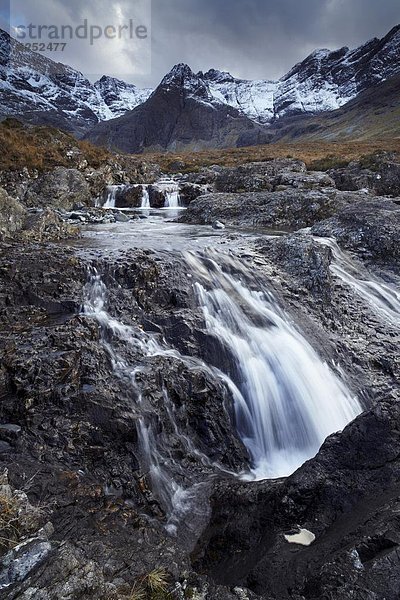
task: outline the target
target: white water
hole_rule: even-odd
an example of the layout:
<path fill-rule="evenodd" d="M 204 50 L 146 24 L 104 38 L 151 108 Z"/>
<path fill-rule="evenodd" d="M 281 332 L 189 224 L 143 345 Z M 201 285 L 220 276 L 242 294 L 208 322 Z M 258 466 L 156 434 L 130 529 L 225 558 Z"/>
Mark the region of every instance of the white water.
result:
<path fill-rule="evenodd" d="M 117 195 L 118 191 L 124 187 L 125 186 L 119 185 L 109 185 L 111 186 L 107 186 L 107 199 L 104 205 L 103 204 L 103 208 L 115 208 Z"/>
<path fill-rule="evenodd" d="M 137 377 L 146 367 L 136 364 L 131 366 L 116 349 L 115 341 L 134 348 L 140 357 L 168 356 L 186 363 L 191 361 L 190 357 L 185 358 L 176 351 L 165 347 L 152 336 L 137 328 L 124 324 L 111 316 L 106 309 L 108 289 L 94 268 L 85 289 L 83 312 L 96 320 L 100 326 L 103 344 L 110 357 L 115 375 L 125 382 L 129 381 L 132 395 L 135 399 L 140 447 L 142 452 L 141 468 L 149 475 L 152 489 L 167 515 L 166 529 L 170 534 L 175 535 L 181 523 L 185 522 L 187 530 L 206 517 L 208 508 L 198 506 L 198 497 L 205 483 L 188 481 L 182 466 L 176 463 L 168 450 L 168 444 L 160 433 L 153 430 L 150 409 L 144 401 Z M 179 437 L 188 457 L 192 455 L 205 465 L 212 465 L 207 457 L 198 452 L 187 437 L 179 434 L 174 416 L 175 406 L 170 400 L 167 391 L 163 389 L 164 407 L 172 428 Z M 193 360 L 193 367 L 208 368 L 199 361 Z M 184 518 L 190 513 L 191 519 Z M 184 486 L 181 481 L 186 481 Z"/>
<path fill-rule="evenodd" d="M 221 341 L 233 359 L 232 373 L 227 373 L 227 382 L 234 396 L 237 428 L 253 459 L 253 476 L 258 479 L 289 475 L 308 459 L 315 455 L 327 436 L 342 429 L 362 411 L 360 404 L 328 366 L 317 354 L 277 305 L 272 296 L 250 290 L 240 281 L 239 276 L 228 274 L 233 269 L 244 272 L 242 263 L 226 256 L 223 269 L 212 259 L 202 260 L 196 255 L 187 253 L 186 258 L 197 280 L 195 287 L 209 333 Z"/>
<path fill-rule="evenodd" d="M 159 190 L 164 193 L 165 199 L 165 208 L 180 208 L 181 206 L 179 191 L 179 185 L 174 180 L 170 179 L 164 179 L 159 181 L 156 185 Z"/>
<path fill-rule="evenodd" d="M 148 209 L 150 208 L 150 204 L 148 188 L 147 185 L 143 185 L 142 188 L 142 195 L 141 208 L 144 209 Z"/>
<path fill-rule="evenodd" d="M 105 307 L 107 291 L 98 274 L 93 276 L 86 290 L 85 312 L 97 320 L 103 332 L 103 343 L 110 355 L 117 376 L 130 379 L 133 390 L 139 399 L 137 403 L 139 432 L 143 453 L 152 485 L 169 516 L 168 525 L 173 531 L 182 516 L 190 511 L 198 482 L 184 482 L 186 475 L 168 452 L 168 442 L 153 431 L 143 406 L 141 393 L 135 376 L 146 367 L 140 365 L 141 359 L 162 356 L 170 360 L 180 360 L 193 369 L 201 369 L 224 381 L 231 392 L 234 401 L 235 419 L 238 432 L 252 457 L 252 472 L 244 478 L 260 479 L 287 476 L 316 454 L 327 436 L 342 429 L 362 411 L 361 406 L 337 375 L 319 356 L 278 305 L 269 292 L 251 289 L 256 283 L 244 283 L 251 275 L 248 267 L 238 259 L 217 253 L 205 255 L 186 253 L 186 257 L 208 331 L 224 346 L 231 365 L 223 374 L 216 366 L 208 366 L 197 358 L 183 356 L 164 342 L 138 328 L 126 325 L 110 316 Z M 164 389 L 166 417 L 189 454 L 210 466 L 210 461 L 195 449 L 191 441 L 177 431 L 174 407 Z M 139 356 L 139 365 L 129 365 L 116 348 L 120 343 L 134 347 Z M 116 347 L 113 341 L 114 337 L 119 341 Z"/>
<path fill-rule="evenodd" d="M 333 261 L 331 265 L 331 269 L 332 273 L 348 285 L 366 302 L 367 302 L 377 315 L 396 326 L 400 326 L 400 292 L 393 286 L 380 280 L 368 272 L 363 273 L 363 269 L 362 265 L 358 265 L 345 253 L 340 249 L 335 240 L 328 238 L 315 238 L 318 242 L 331 248 L 333 256 Z"/>

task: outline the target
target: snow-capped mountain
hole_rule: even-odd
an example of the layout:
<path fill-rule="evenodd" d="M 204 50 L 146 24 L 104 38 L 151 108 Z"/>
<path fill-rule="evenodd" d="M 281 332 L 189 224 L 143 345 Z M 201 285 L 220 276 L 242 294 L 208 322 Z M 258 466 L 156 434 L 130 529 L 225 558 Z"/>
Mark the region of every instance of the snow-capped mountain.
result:
<path fill-rule="evenodd" d="M 323 50 L 317 50 L 295 66 L 289 73 L 280 80 L 274 94 L 274 118 L 281 118 L 290 114 L 313 113 L 334 110 L 342 106 L 354 98 L 363 91 L 400 73 L 400 25 L 394 28 L 381 40 L 376 38 L 354 50 L 345 47 L 335 51 Z"/>
<path fill-rule="evenodd" d="M 164 78 L 156 90 L 142 89 L 106 75 L 94 84 L 73 68 L 55 62 L 26 48 L 0 29 L 0 117 L 12 115 L 28 122 L 51 124 L 71 131 L 79 135 L 84 135 L 99 123 L 125 117 L 130 121 L 129 114 L 144 106 L 143 114 L 147 114 L 150 106 L 159 112 L 162 105 L 164 112 L 160 133 L 160 147 L 173 147 L 175 135 L 179 146 L 187 138 L 189 145 L 194 144 L 194 131 L 206 136 L 202 143 L 212 145 L 207 136 L 212 135 L 207 129 L 213 121 L 208 114 L 204 115 L 204 109 L 217 111 L 215 144 L 220 146 L 222 138 L 229 140 L 225 118 L 230 115 L 234 122 L 232 140 L 242 140 L 243 131 L 250 131 L 248 120 L 252 123 L 259 139 L 285 118 L 305 114 L 317 114 L 338 109 L 357 97 L 361 93 L 400 74 L 400 24 L 381 39 L 374 39 L 353 50 L 346 47 L 333 51 L 324 49 L 315 51 L 278 81 L 263 80 L 251 81 L 235 78 L 229 73 L 213 69 L 195 74 L 186 64 L 176 65 Z M 141 149 L 148 146 L 157 147 L 156 132 L 149 118 L 151 144 L 145 132 L 140 133 L 138 141 L 126 143 L 122 139 L 115 140 L 116 147 L 131 146 Z M 172 120 L 178 117 L 175 104 L 177 97 L 189 105 L 179 114 L 179 125 Z M 93 137 L 104 140 L 105 131 L 111 132 L 112 127 L 99 127 Z M 170 122 L 169 129 L 174 132 L 169 140 L 166 136 L 168 118 Z M 203 128 L 199 120 L 201 113 L 207 122 Z M 185 139 L 183 115 L 185 116 L 188 133 Z M 237 118 L 244 117 L 239 128 Z M 195 112 L 189 115 L 188 106 Z M 265 128 L 262 136 L 260 127 Z"/>
<path fill-rule="evenodd" d="M 265 80 L 243 80 L 235 78 L 229 73 L 212 69 L 204 74 L 201 71 L 198 75 L 208 84 L 211 93 L 217 101 L 223 102 L 238 109 L 252 119 L 262 124 L 268 123 L 274 118 L 274 98 L 278 83 L 273 81 Z"/>
<path fill-rule="evenodd" d="M 127 152 L 140 152 L 144 150 L 179 150 L 185 148 L 196 149 L 265 143 L 270 140 L 264 128 L 235 108 L 215 98 L 206 81 L 196 74 L 186 64 L 178 64 L 164 77 L 160 84 L 145 102 L 119 118 L 100 123 L 89 132 L 87 138 L 96 143 Z"/>
<path fill-rule="evenodd" d="M 132 84 L 129 84 L 121 80 L 107 76 L 103 76 L 100 80 L 95 83 L 94 86 L 111 112 L 113 118 L 120 116 L 133 109 L 140 104 L 146 101 L 153 91 L 152 89 L 142 89 Z"/>
<path fill-rule="evenodd" d="M 33 52 L 12 38 L 4 31 L 0 30 L 0 116 L 17 116 L 28 122 L 51 124 L 77 133 L 82 134 L 99 122 L 117 117 L 146 100 L 152 90 L 141 90 L 135 86 L 105 76 L 93 85 L 81 72 L 68 66 L 52 61 L 39 53 Z"/>

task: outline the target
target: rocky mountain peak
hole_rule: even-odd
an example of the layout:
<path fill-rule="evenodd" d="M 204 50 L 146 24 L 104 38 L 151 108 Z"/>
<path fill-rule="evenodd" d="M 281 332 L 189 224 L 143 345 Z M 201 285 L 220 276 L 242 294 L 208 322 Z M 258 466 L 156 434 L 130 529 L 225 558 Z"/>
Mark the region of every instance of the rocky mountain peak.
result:
<path fill-rule="evenodd" d="M 190 67 L 187 64 L 181 63 L 174 66 L 168 74 L 163 79 L 155 92 L 167 90 L 175 87 L 181 94 L 199 98 L 211 103 L 215 101 L 215 99 L 211 93 L 207 84 L 199 75 L 194 73 Z"/>
<path fill-rule="evenodd" d="M 183 63 L 179 63 L 174 66 L 165 76 L 161 82 L 161 85 L 169 85 L 173 84 L 180 85 L 185 85 L 185 83 L 198 80 L 198 77 L 187 64 Z"/>
<path fill-rule="evenodd" d="M 199 72 L 198 75 L 207 81 L 211 81 L 220 83 L 225 82 L 234 82 L 235 78 L 227 71 L 222 71 L 215 69 L 210 69 L 205 73 Z"/>

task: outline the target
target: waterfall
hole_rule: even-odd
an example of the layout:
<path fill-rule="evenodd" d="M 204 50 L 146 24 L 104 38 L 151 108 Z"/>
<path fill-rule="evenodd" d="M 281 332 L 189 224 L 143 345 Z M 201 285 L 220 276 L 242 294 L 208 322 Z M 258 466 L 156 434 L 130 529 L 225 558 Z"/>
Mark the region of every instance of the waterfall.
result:
<path fill-rule="evenodd" d="M 170 179 L 163 179 L 156 184 L 159 190 L 164 193 L 165 199 L 165 208 L 177 208 L 181 207 L 179 189 L 179 185 L 174 180 Z"/>
<path fill-rule="evenodd" d="M 363 273 L 363 266 L 357 264 L 345 253 L 340 249 L 335 240 L 328 238 L 314 238 L 320 243 L 327 246 L 332 250 L 333 260 L 330 268 L 332 273 L 346 284 L 350 286 L 363 300 L 368 303 L 377 315 L 396 326 L 400 326 L 400 292 L 394 287 L 380 280 L 368 272 Z"/>
<path fill-rule="evenodd" d="M 86 291 L 85 312 L 97 320 L 101 327 L 104 345 L 112 360 L 116 375 L 124 379 L 129 378 L 133 392 L 137 395 L 138 428 L 142 449 L 153 486 L 169 516 L 169 524 L 173 530 L 183 511 L 187 515 L 197 482 L 186 482 L 186 474 L 168 453 L 168 439 L 153 430 L 135 377 L 144 369 L 143 362 L 157 356 L 182 361 L 191 369 L 203 369 L 216 378 L 222 380 L 231 392 L 237 431 L 252 456 L 252 469 L 247 478 L 273 478 L 289 475 L 317 452 L 327 436 L 342 429 L 362 411 L 361 405 L 341 380 L 338 369 L 333 370 L 320 357 L 278 304 L 273 295 L 256 280 L 246 264 L 233 257 L 215 253 L 200 254 L 186 253 L 185 258 L 188 265 L 207 331 L 221 346 L 222 355 L 219 364 L 207 365 L 198 358 L 184 356 L 155 337 L 136 327 L 126 325 L 110 316 L 105 307 L 107 291 L 98 274 L 93 275 Z M 175 430 L 187 453 L 198 459 L 198 453 L 189 440 L 177 432 L 173 405 L 164 389 L 164 416 Z M 133 365 L 122 356 L 121 348 L 125 344 L 138 353 L 138 363 Z M 203 455 L 203 464 L 211 465 Z"/>
<path fill-rule="evenodd" d="M 107 199 L 104 205 L 103 204 L 103 208 L 115 208 L 116 206 L 116 202 L 118 191 L 124 186 L 118 185 L 109 185 L 111 186 L 107 186 L 106 191 L 107 195 Z"/>
<path fill-rule="evenodd" d="M 186 258 L 197 281 L 194 285 L 203 313 L 208 332 L 221 342 L 232 359 L 231 373 L 225 373 L 234 398 L 236 425 L 241 438 L 249 450 L 253 460 L 253 476 L 259 478 L 287 476 L 316 453 L 327 436 L 342 429 L 362 411 L 361 406 L 357 400 L 293 325 L 290 319 L 280 308 L 271 294 L 249 289 L 237 274 L 231 276 L 230 271 L 243 272 L 243 264 L 232 258 L 225 257 L 223 268 L 213 259 L 188 253 Z"/>
<path fill-rule="evenodd" d="M 134 409 L 137 414 L 137 428 L 141 455 L 141 468 L 150 478 L 152 490 L 159 501 L 167 517 L 165 526 L 170 535 L 177 535 L 178 529 L 184 527 L 187 543 L 190 543 L 191 531 L 208 515 L 208 505 L 199 506 L 199 498 L 207 487 L 202 471 L 202 481 L 191 481 L 183 466 L 175 461 L 168 446 L 168 434 L 160 432 L 158 426 L 153 427 L 151 408 L 148 402 L 144 400 L 140 385 L 140 374 L 146 370 L 145 360 L 159 355 L 191 364 L 192 368 L 207 368 L 205 364 L 198 360 L 183 356 L 178 352 L 160 343 L 154 336 L 137 327 L 127 325 L 112 317 L 107 310 L 107 302 L 108 290 L 97 270 L 93 268 L 84 291 L 84 301 L 82 309 L 87 316 L 96 320 L 100 327 L 102 343 L 110 358 L 115 375 L 131 390 Z M 205 466 L 212 467 L 211 462 L 194 447 L 190 439 L 179 433 L 174 414 L 176 409 L 167 392 L 163 388 L 163 405 L 166 417 L 182 445 L 184 453 L 197 459 Z M 134 365 L 122 355 L 124 344 L 128 348 L 130 356 L 132 350 L 136 351 L 137 361 Z"/>
<path fill-rule="evenodd" d="M 142 185 L 142 193 L 141 208 L 143 209 L 147 209 L 151 208 L 150 206 L 150 202 L 148 189 L 147 185 Z"/>

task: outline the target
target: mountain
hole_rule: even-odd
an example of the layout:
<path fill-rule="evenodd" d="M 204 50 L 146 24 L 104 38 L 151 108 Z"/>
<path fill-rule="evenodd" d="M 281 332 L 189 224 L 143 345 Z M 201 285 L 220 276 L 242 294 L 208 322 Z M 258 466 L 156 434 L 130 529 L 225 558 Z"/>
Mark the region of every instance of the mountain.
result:
<path fill-rule="evenodd" d="M 114 118 L 133 108 L 145 100 L 152 91 L 142 90 L 113 78 L 104 77 L 93 85 L 81 72 L 61 63 L 57 63 L 38 53 L 31 51 L 0 29 L 0 116 L 16 116 L 26 122 L 52 125 L 82 135 L 100 121 Z"/>
<path fill-rule="evenodd" d="M 93 84 L 78 71 L 29 50 L 0 29 L 0 117 L 14 116 L 26 122 L 50 124 L 114 148 L 138 152 L 148 149 L 195 149 L 233 145 L 243 145 L 272 141 L 281 135 L 297 137 L 304 127 L 311 127 L 314 135 L 323 134 L 330 123 L 342 121 L 336 112 L 359 98 L 363 93 L 376 88 L 400 74 L 400 24 L 381 39 L 375 38 L 352 51 L 346 47 L 333 51 L 322 49 L 314 51 L 278 81 L 262 80 L 253 81 L 235 78 L 230 73 L 213 69 L 195 74 L 187 65 L 177 65 L 167 74 L 154 92 L 114 78 L 105 76 Z M 380 125 L 374 130 L 385 129 L 382 110 L 379 117 Z M 363 104 L 351 104 L 352 115 Z M 369 126 L 373 119 L 370 114 Z"/>
<path fill-rule="evenodd" d="M 146 101 L 153 91 L 152 89 L 142 89 L 118 79 L 106 76 L 103 76 L 100 80 L 95 83 L 94 86 L 110 111 L 114 117 L 118 117 Z"/>
<path fill-rule="evenodd" d="M 251 145 L 269 142 L 269 135 L 265 129 L 235 108 L 215 98 L 205 81 L 185 64 L 178 64 L 164 78 L 158 87 L 144 103 L 118 119 L 100 123 L 88 134 L 87 138 L 98 144 L 128 152 L 136 153 L 145 150 L 179 150 L 183 148 L 198 150 L 203 148 Z"/>
<path fill-rule="evenodd" d="M 219 101 L 227 104 L 239 110 L 255 121 L 264 124 L 269 123 L 274 118 L 274 96 L 279 83 L 268 80 L 259 80 L 251 81 L 234 78 L 230 73 L 212 69 L 205 73 L 197 73 L 208 85 L 210 91 L 214 98 Z"/>
<path fill-rule="evenodd" d="M 298 115 L 277 120 L 272 126 L 271 131 L 275 141 L 291 142 L 295 140 L 314 141 L 334 141 L 355 140 L 366 141 L 370 140 L 400 137 L 400 74 L 387 80 L 370 87 L 362 92 L 355 98 L 339 109 L 314 115 Z"/>
<path fill-rule="evenodd" d="M 318 50 L 314 52 L 303 61 L 297 64 L 287 75 L 282 78 L 277 86 L 274 96 L 274 114 L 277 119 L 290 115 L 304 113 L 311 113 L 334 110 L 342 106 L 357 96 L 361 92 L 386 80 L 400 73 L 400 24 L 394 28 L 382 39 L 374 39 L 354 50 L 350 50 L 346 47 L 332 52 L 328 50 Z"/>

